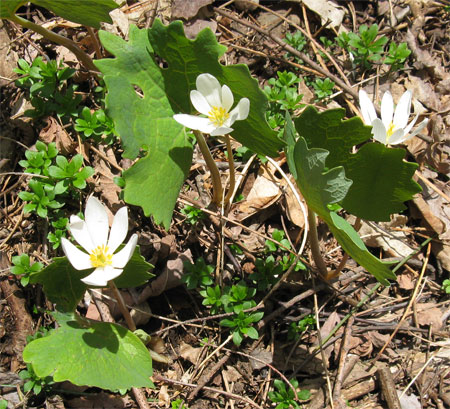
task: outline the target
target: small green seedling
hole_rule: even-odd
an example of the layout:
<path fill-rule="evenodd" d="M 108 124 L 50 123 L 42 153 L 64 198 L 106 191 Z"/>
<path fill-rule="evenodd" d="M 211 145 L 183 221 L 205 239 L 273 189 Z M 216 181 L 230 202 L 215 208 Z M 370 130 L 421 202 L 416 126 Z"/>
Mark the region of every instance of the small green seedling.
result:
<path fill-rule="evenodd" d="M 335 83 L 328 78 L 323 79 L 317 78 L 312 84 L 315 93 L 318 101 L 325 99 L 331 96 L 333 92 L 333 89 L 335 85 Z"/>
<path fill-rule="evenodd" d="M 307 43 L 307 41 L 305 37 L 301 32 L 302 31 L 297 31 L 294 33 L 289 33 L 291 32 L 286 33 L 286 35 L 284 41 L 285 42 L 292 47 L 298 51 L 301 52 L 304 48 Z M 288 52 L 287 54 L 286 52 L 286 58 L 292 58 L 301 65 L 303 62 L 300 58 Z"/>
<path fill-rule="evenodd" d="M 391 71 L 395 71 L 403 67 L 404 63 L 411 53 L 411 50 L 408 48 L 406 43 L 402 43 L 398 44 L 398 45 L 392 41 L 389 45 L 388 55 L 386 57 L 384 61 L 385 64 L 391 65 Z"/>
<path fill-rule="evenodd" d="M 24 213 L 36 212 L 41 218 L 46 218 L 48 214 L 48 209 L 56 210 L 62 207 L 65 204 L 54 199 L 58 192 L 57 188 L 49 188 L 47 184 L 44 190 L 44 184 L 35 179 L 31 179 L 29 182 L 30 191 L 23 191 L 18 194 L 19 198 L 28 202 L 24 208 Z"/>
<path fill-rule="evenodd" d="M 291 341 L 295 340 L 296 341 L 299 339 L 301 334 L 306 331 L 309 327 L 314 326 L 316 322 L 314 316 L 310 314 L 304 317 L 300 320 L 297 322 L 292 322 L 290 325 L 288 329 L 288 340 Z"/>
<path fill-rule="evenodd" d="M 264 314 L 263 312 L 247 313 L 243 311 L 243 305 L 236 305 L 234 309 L 235 316 L 229 319 L 224 319 L 220 321 L 220 325 L 231 329 L 232 337 L 234 343 L 237 347 L 242 343 L 244 336 L 246 336 L 252 339 L 258 339 L 259 335 L 257 330 L 253 327 L 253 323 L 255 323 L 261 320 Z"/>
<path fill-rule="evenodd" d="M 31 365 L 27 363 L 27 369 L 20 371 L 18 375 L 25 381 L 23 388 L 24 392 L 27 393 L 31 391 L 36 395 L 39 395 L 40 392 L 49 388 L 54 382 L 52 377 L 50 376 L 43 378 L 38 377 L 35 373 Z"/>
<path fill-rule="evenodd" d="M 12 257 L 12 262 L 14 265 L 11 269 L 11 273 L 22 276 L 20 280 L 23 287 L 27 286 L 29 282 L 31 275 L 38 272 L 43 269 L 43 264 L 39 262 L 30 263 L 30 258 L 28 254 L 23 253 L 22 255 Z"/>
<path fill-rule="evenodd" d="M 108 145 L 114 142 L 115 136 L 117 136 L 112 119 L 108 117 L 103 109 L 99 109 L 93 112 L 87 107 L 84 107 L 81 112 L 79 117 L 75 121 L 75 130 L 81 133 L 85 138 L 92 137 L 96 143 L 102 142 L 107 145 Z M 101 137 L 105 135 L 105 139 Z"/>
<path fill-rule="evenodd" d="M 186 216 L 186 222 L 192 225 L 196 225 L 197 224 L 199 220 L 203 219 L 205 216 L 204 212 L 202 210 L 190 205 L 186 205 L 179 211 Z"/>
<path fill-rule="evenodd" d="M 184 267 L 186 271 L 181 279 L 186 285 L 188 289 L 193 289 L 208 286 L 214 283 L 213 282 L 212 275 L 214 271 L 214 267 L 211 265 L 207 265 L 202 257 L 201 257 L 196 260 L 195 264 L 187 262 L 184 263 Z"/>
<path fill-rule="evenodd" d="M 450 294 L 450 279 L 445 279 L 447 280 L 444 280 L 442 284 L 442 288 L 446 294 Z"/>
<path fill-rule="evenodd" d="M 66 236 L 68 225 L 68 218 L 62 217 L 56 220 L 51 222 L 52 227 L 54 228 L 54 232 L 49 232 L 47 236 L 47 238 L 52 245 L 52 249 L 56 249 L 60 246 L 61 242 L 61 238 Z"/>
<path fill-rule="evenodd" d="M 65 156 L 59 155 L 56 158 L 56 164 L 49 167 L 49 176 L 60 181 L 59 184 L 65 189 L 60 192 L 64 192 L 71 186 L 80 189 L 84 189 L 86 186 L 86 179 L 93 175 L 94 171 L 91 167 L 87 166 L 82 168 L 83 160 L 83 156 L 80 154 L 76 154 L 69 162 Z"/>
<path fill-rule="evenodd" d="M 274 390 L 269 392 L 268 396 L 273 402 L 277 404 L 276 409 L 288 409 L 290 408 L 299 409 L 302 407 L 296 402 L 294 391 L 290 387 L 286 389 L 286 385 L 283 381 L 276 379 L 278 380 L 274 380 Z M 308 400 L 311 395 L 310 391 L 306 390 L 301 390 L 297 392 L 297 396 L 299 400 Z M 293 388 L 298 389 L 298 381 L 295 379 L 291 379 L 290 382 Z"/>
<path fill-rule="evenodd" d="M 283 273 L 283 266 L 277 264 L 273 255 L 269 255 L 265 260 L 258 258 L 255 261 L 255 272 L 250 275 L 249 278 L 251 280 L 256 284 L 259 291 L 264 291 L 271 287 L 278 281 L 279 275 Z"/>
<path fill-rule="evenodd" d="M 25 155 L 26 159 L 19 161 L 19 165 L 23 167 L 25 172 L 40 175 L 48 176 L 48 167 L 52 164 L 52 159 L 56 157 L 58 153 L 56 146 L 56 144 L 52 142 L 47 145 L 41 141 L 37 141 L 35 145 L 37 151 L 30 150 L 26 150 Z"/>
<path fill-rule="evenodd" d="M 223 311 L 224 308 L 222 291 L 218 285 L 214 286 L 209 286 L 199 292 L 202 297 L 204 298 L 202 304 L 210 307 L 211 314 L 217 314 Z"/>

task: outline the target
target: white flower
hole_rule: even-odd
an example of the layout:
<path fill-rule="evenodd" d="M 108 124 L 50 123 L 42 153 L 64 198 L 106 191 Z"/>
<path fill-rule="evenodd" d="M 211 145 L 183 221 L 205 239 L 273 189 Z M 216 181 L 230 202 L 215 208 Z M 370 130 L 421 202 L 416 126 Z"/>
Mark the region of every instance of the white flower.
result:
<path fill-rule="evenodd" d="M 359 92 L 360 109 L 365 123 L 372 126 L 372 132 L 374 139 L 386 145 L 393 145 L 401 143 L 411 138 L 421 131 L 426 126 L 428 119 L 423 120 L 415 130 L 409 136 L 408 134 L 416 122 L 419 115 L 418 113 L 408 126 L 408 122 L 411 106 L 412 92 L 408 90 L 402 95 L 394 113 L 394 105 L 392 96 L 389 91 L 385 92 L 382 99 L 381 106 L 381 119 L 378 118 L 373 104 L 365 91 L 361 90 Z"/>
<path fill-rule="evenodd" d="M 177 114 L 173 116 L 176 121 L 189 128 L 203 132 L 212 136 L 223 136 L 233 131 L 232 124 L 237 120 L 243 120 L 247 118 L 249 111 L 250 102 L 248 98 L 242 98 L 233 110 L 229 112 L 234 102 L 233 94 L 227 85 L 220 86 L 219 82 L 215 77 L 210 74 L 200 74 L 196 80 L 196 84 L 197 90 L 190 91 L 190 97 L 192 104 L 196 110 L 202 114 L 207 116 L 206 118 L 187 114 Z"/>
<path fill-rule="evenodd" d="M 127 207 L 123 207 L 115 214 L 110 233 L 106 209 L 99 200 L 92 196 L 87 201 L 85 213 L 85 221 L 75 215 L 71 215 L 69 228 L 74 238 L 88 253 L 81 251 L 67 239 L 62 238 L 61 243 L 65 254 L 74 268 L 80 270 L 96 268 L 91 274 L 80 280 L 89 285 L 106 287 L 107 282 L 119 276 L 130 259 L 137 244 L 137 234 L 133 234 L 131 238 L 124 248 L 115 254 L 114 253 L 126 237 L 128 230 L 128 212 Z"/>

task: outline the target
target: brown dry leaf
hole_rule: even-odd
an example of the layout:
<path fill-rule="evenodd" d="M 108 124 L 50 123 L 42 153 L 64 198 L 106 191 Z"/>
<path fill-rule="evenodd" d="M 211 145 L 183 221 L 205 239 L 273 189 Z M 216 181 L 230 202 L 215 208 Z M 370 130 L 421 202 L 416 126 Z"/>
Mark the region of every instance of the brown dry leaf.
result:
<path fill-rule="evenodd" d="M 170 407 L 171 400 L 170 396 L 168 392 L 168 386 L 165 384 L 164 384 L 160 386 L 158 394 L 158 405 L 166 407 Z"/>
<path fill-rule="evenodd" d="M 415 285 L 416 278 L 414 274 L 409 271 L 405 271 L 407 272 L 397 275 L 397 282 L 399 286 L 399 288 L 406 290 L 410 290 L 414 289 Z"/>
<path fill-rule="evenodd" d="M 195 21 L 191 21 L 185 24 L 184 29 L 186 37 L 190 39 L 195 39 L 200 31 L 204 29 L 204 28 L 208 28 L 214 33 L 216 32 L 217 28 L 217 22 L 214 20 L 208 20 L 196 19 Z"/>
<path fill-rule="evenodd" d="M 118 210 L 122 205 L 119 195 L 122 189 L 114 183 L 113 179 L 115 175 L 112 173 L 110 165 L 107 161 L 100 157 L 96 156 L 94 161 L 94 165 L 96 181 L 94 191 L 100 194 L 103 200 L 107 204 L 109 208 Z M 99 150 L 113 163 L 117 165 L 113 151 L 109 149 L 105 152 L 102 146 L 99 146 Z"/>
<path fill-rule="evenodd" d="M 380 348 L 384 346 L 385 343 L 389 340 L 390 336 L 389 334 L 382 334 L 377 331 L 370 331 L 366 333 L 366 337 L 370 339 L 372 343 L 376 348 Z"/>
<path fill-rule="evenodd" d="M 273 356 L 271 352 L 263 348 L 255 348 L 257 349 L 253 350 L 250 354 L 252 357 L 257 359 L 258 360 L 252 359 L 250 359 L 250 363 L 253 369 L 254 369 L 258 370 L 263 368 L 268 364 L 266 363 L 271 364 L 273 360 Z"/>
<path fill-rule="evenodd" d="M 239 211 L 246 213 L 254 213 L 269 206 L 277 200 L 281 194 L 277 181 L 272 174 L 271 174 L 264 168 L 261 174 L 257 176 L 249 193 L 245 200 L 239 204 Z"/>
<path fill-rule="evenodd" d="M 242 378 L 242 376 L 240 372 L 233 366 L 227 365 L 225 371 L 227 378 L 229 382 L 235 382 Z"/>
<path fill-rule="evenodd" d="M 438 331 L 442 328 L 443 324 L 442 319 L 443 313 L 440 308 L 436 307 L 434 303 L 417 303 L 416 306 L 418 325 L 429 326 L 432 328 L 432 331 Z"/>
<path fill-rule="evenodd" d="M 177 19 L 181 18 L 187 20 L 197 15 L 197 14 L 201 8 L 208 5 L 213 3 L 213 0 L 192 0 L 188 1 L 182 0 L 173 0 L 172 7 L 172 18 Z"/>
<path fill-rule="evenodd" d="M 342 22 L 345 15 L 345 9 L 339 6 L 333 2 L 328 0 L 301 0 L 301 3 L 303 3 L 312 11 L 319 15 L 321 19 L 321 24 L 324 25 L 326 24 L 337 29 L 339 33 L 348 31 L 343 25 Z M 295 0 L 295 2 L 300 2 L 299 0 Z"/>
<path fill-rule="evenodd" d="M 187 360 L 193 364 L 196 365 L 200 356 L 202 349 L 202 347 L 193 347 L 183 341 L 182 342 L 179 347 L 179 354 L 183 359 Z"/>
<path fill-rule="evenodd" d="M 423 80 L 419 77 L 409 75 L 405 81 L 405 88 L 413 92 L 413 98 L 416 99 L 421 103 L 427 107 L 435 111 L 439 111 L 441 108 L 441 104 L 439 99 L 437 95 L 434 91 L 433 87 L 430 83 Z M 417 123 L 421 122 L 419 119 Z"/>
<path fill-rule="evenodd" d="M 47 125 L 42 129 L 39 135 L 40 140 L 48 144 L 55 141 L 56 146 L 60 153 L 64 155 L 71 155 L 75 153 L 77 144 L 68 134 L 58 121 L 52 117 L 48 117 L 47 121 Z"/>
<path fill-rule="evenodd" d="M 286 187 L 285 191 L 286 205 L 287 215 L 290 221 L 302 229 L 305 225 L 305 221 L 303 213 L 297 200 L 294 194 L 291 189 L 287 186 L 287 182 L 283 179 L 280 184 L 281 187 Z M 306 208 L 306 204 L 301 194 L 297 188 L 297 192 L 299 195 Z M 297 183 L 291 179 L 294 179 L 290 176 L 291 182 L 292 180 L 295 188 Z"/>
<path fill-rule="evenodd" d="M 139 303 L 150 297 L 156 297 L 166 290 L 173 288 L 181 284 L 181 277 L 183 276 L 184 262 L 188 262 L 193 263 L 191 250 L 187 249 L 186 251 L 180 254 L 176 260 L 168 260 L 164 272 L 157 277 L 144 288 L 139 298 Z"/>
<path fill-rule="evenodd" d="M 335 327 L 340 320 L 338 313 L 334 310 L 329 316 L 325 322 L 320 329 L 321 339 L 325 339 Z M 323 351 L 325 356 L 327 367 L 328 365 L 328 360 L 336 345 L 332 344 Z M 314 343 L 315 346 L 319 345 L 319 339 Z M 338 335 L 340 330 L 342 333 L 342 328 L 335 334 Z M 334 351 L 337 353 L 339 350 Z"/>

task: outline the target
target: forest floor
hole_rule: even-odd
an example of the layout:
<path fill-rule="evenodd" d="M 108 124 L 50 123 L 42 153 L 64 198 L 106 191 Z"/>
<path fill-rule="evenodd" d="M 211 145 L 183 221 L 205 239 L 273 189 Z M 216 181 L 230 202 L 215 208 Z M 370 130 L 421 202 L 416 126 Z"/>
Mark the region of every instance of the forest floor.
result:
<path fill-rule="evenodd" d="M 299 268 L 289 268 L 303 237 L 305 220 L 282 174 L 272 165 L 233 143 L 238 172 L 238 192 L 226 220 L 210 210 L 211 180 L 200 152 L 194 151 L 193 164 L 167 231 L 153 223 L 138 207 L 130 206 L 130 231 L 139 227 L 139 243 L 142 255 L 154 266 L 155 279 L 140 288 L 122 292 L 127 304 L 135 309 L 137 325 L 153 336 L 158 351 L 169 363 L 154 362 L 153 389 L 143 390 L 149 408 L 271 408 L 289 408 L 273 401 L 274 380 L 298 380 L 299 400 L 293 394 L 291 405 L 310 409 L 346 407 L 404 409 L 450 407 L 450 280 L 450 187 L 450 7 L 448 2 L 419 0 L 349 1 L 260 1 L 260 6 L 242 2 L 214 2 L 207 0 L 128 1 L 112 13 L 113 23 L 103 28 L 126 39 L 131 24 L 148 29 L 158 17 L 164 24 L 183 19 L 187 36 L 193 39 L 202 28 L 209 27 L 227 50 L 220 62 L 224 64 L 246 64 L 262 88 L 273 87 L 278 73 L 286 71 L 294 74 L 292 83 L 284 88 L 293 100 L 296 115 L 309 103 L 320 110 L 343 107 L 348 118 L 360 115 L 357 93 L 363 87 L 377 102 L 388 89 L 396 102 L 407 89 L 413 92 L 414 110 L 429 122 L 419 135 L 405 142 L 406 160 L 419 164 L 414 178 L 423 188 L 390 222 L 363 222 L 359 232 L 371 252 L 381 259 L 402 260 L 414 253 L 397 271 L 397 280 L 390 287 L 376 286 L 376 279 L 350 259 L 343 262 L 344 253 L 324 223 L 319 222 L 320 247 L 329 270 L 343 267 L 339 275 L 326 281 L 316 271 L 308 245 L 301 256 Z M 23 113 L 30 108 L 29 93 L 14 82 L 20 76 L 13 70 L 21 57 L 30 63 L 37 57 L 60 60 L 77 71 L 70 81 L 76 84 L 83 105 L 95 110 L 101 106 L 95 96 L 98 79 L 87 74 L 72 52 L 4 19 L 0 32 L 0 254 L 0 395 L 15 408 L 138 408 L 133 393 L 121 394 L 63 383 L 43 383 L 41 393 L 22 393 L 24 380 L 16 374 L 27 368 L 21 357 L 28 336 L 36 333 L 39 327 L 52 328 L 53 318 L 46 312 L 53 308 L 38 285 L 27 284 L 11 272 L 12 257 L 25 253 L 45 266 L 62 253 L 61 247 L 54 249 L 47 235 L 58 228 L 34 213 L 26 213 L 18 192 L 26 190 L 30 178 L 19 164 L 36 141 L 53 142 L 68 158 L 80 152 L 95 172 L 84 191 L 81 202 L 93 191 L 114 213 L 123 203 L 113 179 L 132 164 L 121 156 L 120 141 L 81 137 L 71 123 L 63 125 L 56 113 L 31 118 Z M 259 339 L 245 338 L 238 348 L 231 341 L 228 328 L 218 325 L 223 316 L 211 313 L 198 289 L 188 289 L 180 280 L 185 260 L 193 262 L 202 257 L 221 287 L 242 281 L 257 291 L 253 297 L 265 315 L 255 326 Z M 350 59 L 350 48 L 335 41 L 342 32 L 359 33 L 362 25 L 375 25 L 391 44 L 405 43 L 411 52 L 397 68 L 384 61 L 390 46 L 385 44 L 382 58 L 362 67 Z M 106 50 L 96 48 L 96 32 L 58 17 L 30 4 L 20 10 L 23 16 L 77 42 L 93 58 L 108 57 Z M 274 270 L 277 264 L 280 281 L 274 286 L 258 286 L 249 276 L 264 269 Z M 224 182 L 229 179 L 225 144 L 212 140 L 213 155 L 222 172 Z M 78 311 L 92 319 L 101 319 L 95 303 L 86 301 Z M 78 203 L 72 199 L 63 207 L 66 217 L 77 212 Z M 287 172 L 283 154 L 274 161 Z M 328 78 L 334 82 L 330 88 L 321 81 Z"/>

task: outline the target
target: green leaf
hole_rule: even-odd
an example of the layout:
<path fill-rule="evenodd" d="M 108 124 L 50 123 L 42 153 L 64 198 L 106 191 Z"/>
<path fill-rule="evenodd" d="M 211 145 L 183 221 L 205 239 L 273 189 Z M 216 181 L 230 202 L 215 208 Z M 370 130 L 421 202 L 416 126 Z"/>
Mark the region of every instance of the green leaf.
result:
<path fill-rule="evenodd" d="M 100 23 L 103 22 L 112 23 L 112 19 L 109 15 L 110 12 L 119 6 L 112 0 L 84 0 L 80 1 L 68 0 L 31 0 L 31 2 L 39 6 L 44 7 L 52 11 L 59 16 L 63 17 L 64 19 L 95 28 L 100 28 Z"/>
<path fill-rule="evenodd" d="M 154 386 L 149 378 L 152 374 L 152 363 L 149 352 L 137 336 L 125 328 L 116 324 L 100 322 L 93 322 L 88 326 L 79 319 L 75 320 L 59 321 L 60 327 L 50 332 L 48 336 L 34 340 L 27 345 L 22 353 L 24 361 L 32 364 L 33 369 L 37 376 L 41 378 L 52 375 L 55 382 L 68 381 L 76 385 L 83 385 L 111 390 L 126 389 L 133 387 L 150 387 Z"/>
<path fill-rule="evenodd" d="M 0 5 L 0 18 L 7 18 L 11 17 L 20 6 L 28 2 L 26 1 L 28 0 L 1 0 Z"/>
<path fill-rule="evenodd" d="M 388 267 L 394 263 L 382 262 L 370 253 L 351 225 L 335 213 L 328 209 L 327 204 L 342 201 L 351 185 L 351 181 L 345 177 L 345 170 L 341 167 L 335 167 L 325 172 L 325 164 L 328 154 L 326 150 L 318 148 L 309 149 L 304 138 L 300 136 L 296 143 L 292 127 L 286 127 L 286 136 L 288 144 L 286 155 L 291 173 L 295 174 L 297 184 L 310 209 L 319 215 L 328 225 L 332 233 L 345 251 L 357 262 L 361 265 L 379 281 L 385 285 L 389 285 L 388 279 L 396 279 L 395 275 Z M 287 115 L 287 123 L 291 118 Z"/>
<path fill-rule="evenodd" d="M 52 263 L 39 272 L 31 275 L 30 282 L 33 284 L 38 283 L 43 285 L 45 294 L 50 301 L 56 304 L 57 310 L 65 312 L 69 312 L 74 310 L 86 291 L 87 287 L 80 279 L 88 275 L 92 270 L 79 271 L 74 269 L 66 257 L 55 257 Z"/>
<path fill-rule="evenodd" d="M 391 214 L 400 212 L 405 209 L 404 202 L 410 199 L 421 190 L 419 185 L 411 179 L 418 165 L 404 161 L 405 150 L 401 149 L 395 149 L 376 143 L 368 143 L 361 147 L 356 154 L 351 153 L 353 146 L 366 142 L 371 138 L 371 128 L 363 125 L 362 121 L 357 117 L 347 120 L 342 120 L 346 111 L 342 109 L 327 110 L 321 113 L 309 105 L 295 121 L 295 126 L 299 134 L 306 140 L 308 147 L 313 148 L 322 148 L 329 152 L 325 164 L 327 168 L 334 168 L 342 165 L 345 170 L 345 176 L 353 182 L 345 198 L 339 200 L 340 205 L 349 212 L 363 219 L 377 221 L 389 221 Z"/>
<path fill-rule="evenodd" d="M 233 137 L 260 153 L 274 155 L 282 145 L 263 117 L 267 102 L 256 81 L 251 78 L 247 67 L 243 65 L 224 67 L 217 60 L 224 53 L 225 47 L 219 45 L 213 33 L 208 29 L 202 30 L 194 41 L 185 38 L 182 22 L 175 22 L 166 27 L 157 19 L 150 30 L 130 27 L 129 42 L 106 32 L 99 33 L 103 46 L 116 57 L 95 62 L 104 75 L 108 90 L 106 101 L 109 116 L 113 119 L 123 144 L 125 157 L 134 159 L 143 148 L 147 154 L 123 174 L 125 181 L 124 198 L 127 203 L 141 206 L 146 215 L 152 215 L 156 223 L 169 227 L 173 210 L 181 187 L 188 173 L 192 159 L 192 147 L 183 127 L 172 118 L 175 113 L 193 113 L 189 93 L 195 86 L 196 77 L 202 73 L 208 72 L 216 76 L 221 83 L 229 85 L 237 100 L 245 96 L 251 100 L 249 120 L 235 122 Z M 161 58 L 168 64 L 168 68 L 160 69 Z"/>
<path fill-rule="evenodd" d="M 144 258 L 140 255 L 139 246 L 137 246 L 131 258 L 125 267 L 121 275 L 114 280 L 114 282 L 118 288 L 127 288 L 136 287 L 141 285 L 148 281 L 150 278 L 154 277 L 154 274 L 148 271 L 155 267 L 151 264 L 146 262 Z"/>

